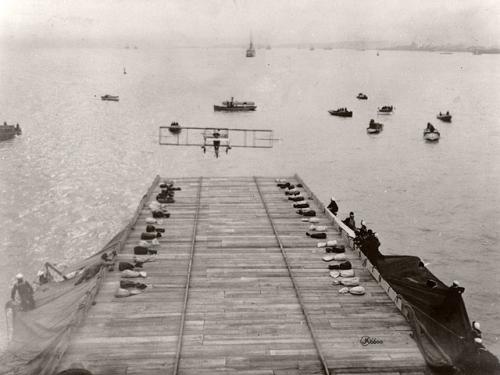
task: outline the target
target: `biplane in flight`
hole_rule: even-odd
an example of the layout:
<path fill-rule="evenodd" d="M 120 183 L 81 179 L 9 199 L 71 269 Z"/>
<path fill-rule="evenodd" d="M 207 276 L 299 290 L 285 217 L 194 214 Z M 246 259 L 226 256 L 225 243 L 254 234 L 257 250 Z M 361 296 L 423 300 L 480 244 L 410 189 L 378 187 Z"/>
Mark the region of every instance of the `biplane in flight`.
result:
<path fill-rule="evenodd" d="M 218 158 L 220 149 L 223 148 L 228 153 L 230 149 L 239 147 L 254 148 L 272 148 L 275 140 L 273 137 L 273 131 L 264 129 L 221 128 L 207 127 L 181 127 L 178 123 L 174 122 L 169 126 L 163 126 L 159 128 L 159 144 L 171 146 L 195 146 L 200 147 L 205 154 L 207 148 L 214 147 L 215 156 Z"/>

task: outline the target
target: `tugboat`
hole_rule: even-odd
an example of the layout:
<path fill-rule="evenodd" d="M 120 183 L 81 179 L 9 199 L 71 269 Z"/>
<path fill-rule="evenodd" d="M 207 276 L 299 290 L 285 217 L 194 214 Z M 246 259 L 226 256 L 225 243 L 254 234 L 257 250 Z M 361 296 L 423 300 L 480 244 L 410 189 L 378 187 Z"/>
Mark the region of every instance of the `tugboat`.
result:
<path fill-rule="evenodd" d="M 376 134 L 380 133 L 383 129 L 383 125 L 382 123 L 378 123 L 371 119 L 369 123 L 369 127 L 367 129 L 367 133 L 370 134 Z"/>
<path fill-rule="evenodd" d="M 101 100 L 106 101 L 114 101 L 118 102 L 119 100 L 119 96 L 114 96 L 106 94 L 106 95 L 101 96 Z"/>
<path fill-rule="evenodd" d="M 181 131 L 182 130 L 178 122 L 173 122 L 170 124 L 169 131 L 173 134 L 179 134 Z"/>
<path fill-rule="evenodd" d="M 368 96 L 366 94 L 360 93 L 357 95 L 357 99 L 363 100 L 367 100 L 368 98 Z"/>
<path fill-rule="evenodd" d="M 254 102 L 246 101 L 240 102 L 236 101 L 235 102 L 233 97 L 231 97 L 231 100 L 222 102 L 222 105 L 214 105 L 214 111 L 225 111 L 229 112 L 246 111 L 253 111 L 257 108 Z"/>
<path fill-rule="evenodd" d="M 378 114 L 392 114 L 393 110 L 394 109 L 392 105 L 390 106 L 383 106 L 380 108 L 378 108 Z"/>
<path fill-rule="evenodd" d="M 427 126 L 428 127 L 424 130 L 423 135 L 424 139 L 429 142 L 435 142 L 439 141 L 440 137 L 440 134 L 431 123 L 428 123 Z"/>
<path fill-rule="evenodd" d="M 444 122 L 451 122 L 452 116 L 449 112 L 448 110 L 445 115 L 440 112 L 436 117 L 436 118 Z"/>
<path fill-rule="evenodd" d="M 333 116 L 346 117 L 352 117 L 353 113 L 352 111 L 348 111 L 347 108 L 340 108 L 336 110 L 331 110 L 327 111 Z"/>
<path fill-rule="evenodd" d="M 2 126 L 1 124 L 0 127 L 0 141 L 9 139 L 13 138 L 17 135 L 21 135 L 22 131 L 19 125 L 20 124 L 12 125 L 8 125 L 5 121 Z"/>

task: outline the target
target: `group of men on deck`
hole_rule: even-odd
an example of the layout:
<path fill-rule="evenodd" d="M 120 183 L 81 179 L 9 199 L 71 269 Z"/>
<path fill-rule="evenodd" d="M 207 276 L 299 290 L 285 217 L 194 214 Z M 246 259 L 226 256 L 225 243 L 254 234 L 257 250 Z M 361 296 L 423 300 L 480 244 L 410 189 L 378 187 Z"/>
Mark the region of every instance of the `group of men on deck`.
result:
<path fill-rule="evenodd" d="M 356 234 L 354 242 L 368 258 L 373 264 L 377 264 L 378 259 L 384 256 L 379 252 L 380 242 L 377 233 L 366 227 L 364 220 L 361 220 L 361 227 L 357 229 L 356 225 L 354 213 L 350 212 L 348 217 L 341 221 Z M 327 208 L 332 214 L 337 215 L 339 209 L 334 196 L 331 200 Z"/>

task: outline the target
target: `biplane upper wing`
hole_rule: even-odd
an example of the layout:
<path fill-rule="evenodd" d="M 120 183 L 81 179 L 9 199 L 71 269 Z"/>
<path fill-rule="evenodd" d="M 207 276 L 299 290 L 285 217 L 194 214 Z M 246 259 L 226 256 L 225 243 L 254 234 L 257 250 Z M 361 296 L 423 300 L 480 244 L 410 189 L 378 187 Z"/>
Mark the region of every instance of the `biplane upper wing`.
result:
<path fill-rule="evenodd" d="M 173 128 L 169 126 L 163 126 L 159 128 L 159 145 L 184 146 L 207 146 L 212 145 L 214 139 L 221 140 L 220 145 L 229 145 L 232 147 L 273 148 L 273 131 L 264 129 L 245 129 L 213 128 L 191 127 L 179 127 Z"/>

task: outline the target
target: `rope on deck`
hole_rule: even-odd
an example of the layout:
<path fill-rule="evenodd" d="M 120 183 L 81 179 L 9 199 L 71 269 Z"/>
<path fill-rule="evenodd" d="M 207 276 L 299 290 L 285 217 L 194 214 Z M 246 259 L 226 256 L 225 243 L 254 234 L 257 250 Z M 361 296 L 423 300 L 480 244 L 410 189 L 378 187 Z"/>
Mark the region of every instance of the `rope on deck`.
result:
<path fill-rule="evenodd" d="M 254 180 L 260 197 L 264 207 L 280 249 L 282 255 L 288 271 L 289 276 L 291 280 L 297 297 L 303 314 L 310 332 L 314 345 L 316 349 L 324 371 L 325 375 L 330 375 L 329 371 L 328 366 L 324 357 L 321 350 L 320 345 L 316 337 L 312 328 L 312 324 L 306 309 L 299 289 L 296 283 L 295 278 L 292 272 L 284 247 L 280 238 L 278 234 L 272 218 L 269 211 L 268 207 L 264 198 L 256 177 L 254 175 Z"/>
<path fill-rule="evenodd" d="M 187 273 L 187 277 L 185 287 L 183 307 L 182 311 L 181 320 L 179 328 L 178 339 L 175 362 L 174 361 L 173 375 L 177 375 L 179 370 L 180 356 L 182 348 L 183 340 L 183 335 L 185 323 L 190 284 L 192 267 L 194 256 L 196 241 L 196 237 L 198 225 L 200 208 L 201 195 L 202 181 L 203 177 L 200 177 L 198 187 L 196 201 L 196 208 L 194 220 L 193 225 L 190 256 Z"/>

